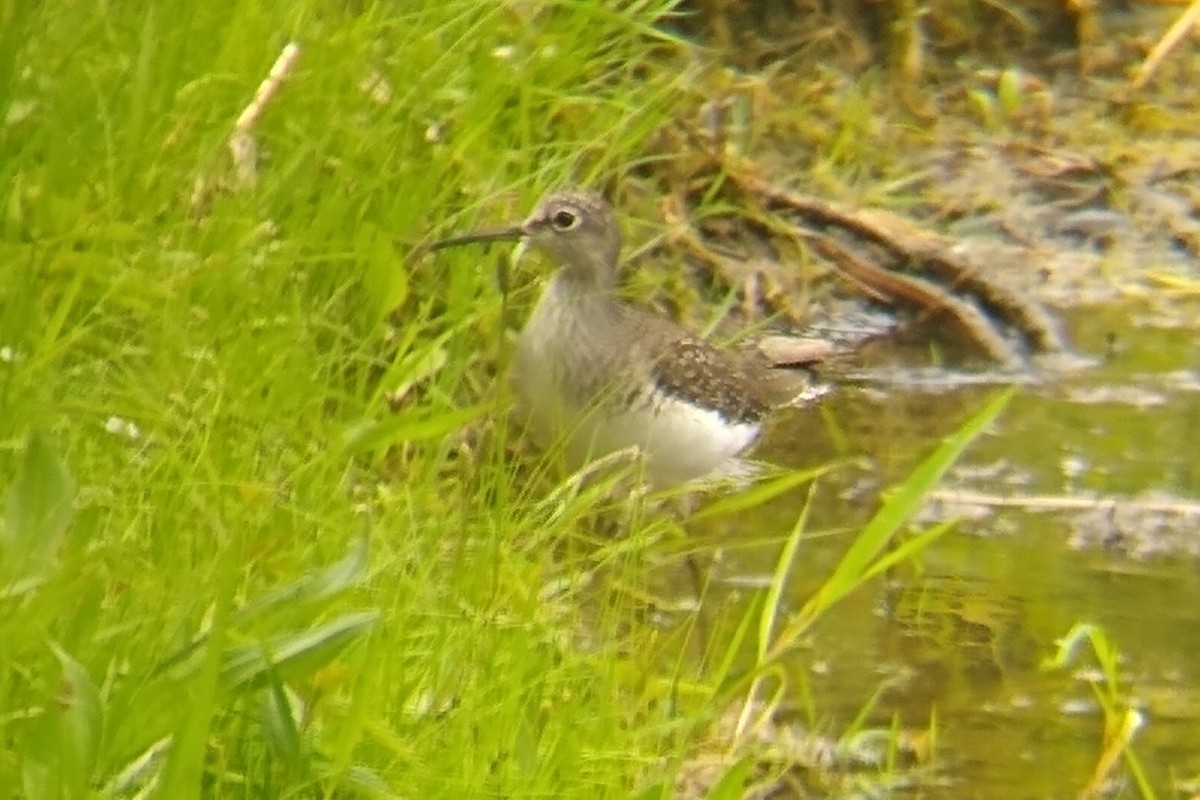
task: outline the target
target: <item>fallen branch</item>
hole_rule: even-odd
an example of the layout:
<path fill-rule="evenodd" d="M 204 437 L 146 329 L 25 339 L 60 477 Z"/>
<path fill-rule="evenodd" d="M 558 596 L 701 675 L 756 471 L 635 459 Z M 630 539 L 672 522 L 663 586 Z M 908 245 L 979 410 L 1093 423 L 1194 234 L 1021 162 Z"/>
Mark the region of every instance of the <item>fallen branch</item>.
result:
<path fill-rule="evenodd" d="M 1059 324 L 1043 307 L 1019 294 L 985 278 L 981 268 L 953 255 L 954 240 L 922 230 L 895 216 L 876 211 L 857 211 L 779 187 L 759 177 L 753 169 L 730 171 L 728 177 L 743 191 L 757 197 L 774 210 L 782 208 L 818 225 L 836 227 L 882 248 L 895 258 L 928 271 L 944 282 L 948 291 L 966 293 L 976 298 L 1001 319 L 1012 325 L 1036 352 L 1052 352 L 1068 349 L 1066 339 Z M 964 319 L 964 327 L 977 334 L 993 326 L 984 318 L 982 328 Z M 996 331 L 993 338 L 1003 339 Z"/>
<path fill-rule="evenodd" d="M 1024 356 L 1000 334 L 979 308 L 932 282 L 885 269 L 858 257 L 829 237 L 821 234 L 807 233 L 806 238 L 817 252 L 832 263 L 842 272 L 874 292 L 893 302 L 901 302 L 924 309 L 930 314 L 943 315 L 955 322 L 963 332 L 991 358 L 1008 368 L 1019 369 L 1025 365 Z"/>

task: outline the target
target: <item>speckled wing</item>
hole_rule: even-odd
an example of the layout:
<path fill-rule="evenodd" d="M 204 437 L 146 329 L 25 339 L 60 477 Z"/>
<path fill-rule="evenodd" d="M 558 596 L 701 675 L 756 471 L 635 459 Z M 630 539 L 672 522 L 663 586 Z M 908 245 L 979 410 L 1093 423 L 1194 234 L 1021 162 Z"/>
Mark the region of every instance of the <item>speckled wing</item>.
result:
<path fill-rule="evenodd" d="M 702 340 L 691 337 L 684 337 L 664 345 L 651 363 L 650 376 L 656 387 L 667 394 L 717 412 L 730 422 L 759 423 L 774 406 L 764 384 L 765 373 L 740 353 L 723 351 Z"/>

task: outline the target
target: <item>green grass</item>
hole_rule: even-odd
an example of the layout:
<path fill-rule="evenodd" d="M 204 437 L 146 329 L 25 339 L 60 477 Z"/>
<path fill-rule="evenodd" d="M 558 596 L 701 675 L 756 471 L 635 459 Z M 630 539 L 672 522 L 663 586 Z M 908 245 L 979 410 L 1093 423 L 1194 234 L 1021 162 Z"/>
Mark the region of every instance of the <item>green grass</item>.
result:
<path fill-rule="evenodd" d="M 36 798 L 95 796 L 501 796 L 664 796 L 706 710 L 678 704 L 678 685 L 694 680 L 716 693 L 724 670 L 680 659 L 682 632 L 641 625 L 633 595 L 596 588 L 601 573 L 632 585 L 648 567 L 642 553 L 671 523 L 605 501 L 605 486 L 555 488 L 526 456 L 513 456 L 505 421 L 506 302 L 496 287 L 494 260 L 475 251 L 411 262 L 410 246 L 424 237 L 523 212 L 543 189 L 569 182 L 608 183 L 643 156 L 646 138 L 679 111 L 682 49 L 657 27 L 671 3 L 303 2 L 281 11 L 239 0 L 171 5 L 0 2 L 0 349 L 0 482 L 6 489 L 0 554 L 0 795 Z M 300 62 L 254 131 L 263 155 L 258 185 L 237 189 L 225 147 L 233 122 L 289 39 L 301 43 Z M 625 535 L 598 543 L 585 541 L 600 519 Z M 735 796 L 741 766 L 712 795 Z M 775 619 L 763 616 L 760 650 L 770 645 Z M 375 98 L 363 86 L 383 78 L 389 96 Z"/>
<path fill-rule="evenodd" d="M 281 14 L 239 1 L 161 8 L 7 2 L 0 107 L 11 109 L 4 129 L 0 343 L 13 356 L 0 366 L 0 469 L 7 483 L 0 649 L 0 785 L 32 797 L 78 796 L 107 785 L 116 795 L 155 775 L 162 797 L 317 795 L 356 785 L 412 796 L 625 794 L 671 735 L 647 719 L 635 727 L 620 696 L 639 681 L 618 653 L 620 608 L 606 606 L 590 619 L 576 585 L 550 591 L 573 570 L 555 552 L 587 506 L 545 509 L 509 465 L 495 365 L 507 348 L 492 268 L 463 257 L 407 265 L 408 244 L 490 214 L 517 213 L 548 185 L 610 174 L 669 113 L 666 81 L 643 81 L 638 74 L 662 43 L 649 27 L 664 9 L 634 3 L 617 12 L 590 5 L 519 11 L 488 3 L 300 4 Z M 225 144 L 234 120 L 289 38 L 302 44 L 301 61 L 255 131 L 264 155 L 258 187 L 233 192 Z M 382 103 L 359 87 L 375 75 L 387 80 L 392 96 Z"/>
<path fill-rule="evenodd" d="M 1132 745 L 1138 733 L 1148 721 L 1122 679 L 1120 664 L 1122 655 L 1102 627 L 1089 623 L 1076 623 L 1062 638 L 1054 655 L 1046 658 L 1041 666 L 1047 670 L 1067 670 L 1082 660 L 1080 651 L 1090 651 L 1096 663 L 1096 670 L 1087 680 L 1103 716 L 1103 741 L 1091 779 L 1082 792 L 1083 796 L 1093 796 L 1101 793 L 1106 782 L 1112 779 L 1117 764 L 1124 761 L 1130 781 L 1136 788 L 1138 796 L 1150 800 L 1159 796 L 1140 757 Z"/>

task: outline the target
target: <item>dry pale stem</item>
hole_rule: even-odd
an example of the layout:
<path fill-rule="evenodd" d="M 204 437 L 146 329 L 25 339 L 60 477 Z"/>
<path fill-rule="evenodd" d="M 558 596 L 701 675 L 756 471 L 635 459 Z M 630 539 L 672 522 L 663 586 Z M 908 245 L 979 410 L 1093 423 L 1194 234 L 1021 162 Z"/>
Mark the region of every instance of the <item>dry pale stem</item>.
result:
<path fill-rule="evenodd" d="M 260 84 L 253 98 L 236 120 L 228 145 L 236 171 L 238 186 L 253 186 L 257 181 L 258 174 L 257 143 L 252 134 L 253 130 L 268 104 L 275 96 L 293 69 L 300 55 L 300 46 L 294 42 L 289 42 L 282 50 L 267 76 Z"/>
<path fill-rule="evenodd" d="M 1137 91 L 1143 88 L 1153 76 L 1167 56 L 1200 20 L 1200 0 L 1194 0 L 1157 43 L 1135 74 L 1132 84 L 1132 89 Z"/>

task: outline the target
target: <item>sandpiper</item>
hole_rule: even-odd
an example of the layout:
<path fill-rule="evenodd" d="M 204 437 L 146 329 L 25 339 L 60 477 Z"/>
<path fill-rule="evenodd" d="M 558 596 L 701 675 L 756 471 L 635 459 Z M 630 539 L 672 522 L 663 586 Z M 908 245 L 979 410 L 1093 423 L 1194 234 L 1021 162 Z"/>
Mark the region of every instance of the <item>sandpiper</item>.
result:
<path fill-rule="evenodd" d="M 753 468 L 741 456 L 759 439 L 767 413 L 796 395 L 796 379 L 784 380 L 758 350 L 721 350 L 670 320 L 629 304 L 617 295 L 620 228 L 612 206 L 600 195 L 581 191 L 560 191 L 546 196 L 524 222 L 500 229 L 442 239 L 429 246 L 433 250 L 475 242 L 523 239 L 557 266 L 519 337 L 515 361 L 514 382 L 519 409 L 535 442 L 544 449 L 559 445 L 572 468 L 623 449 L 640 454 L 646 482 L 655 488 L 749 476 Z"/>

